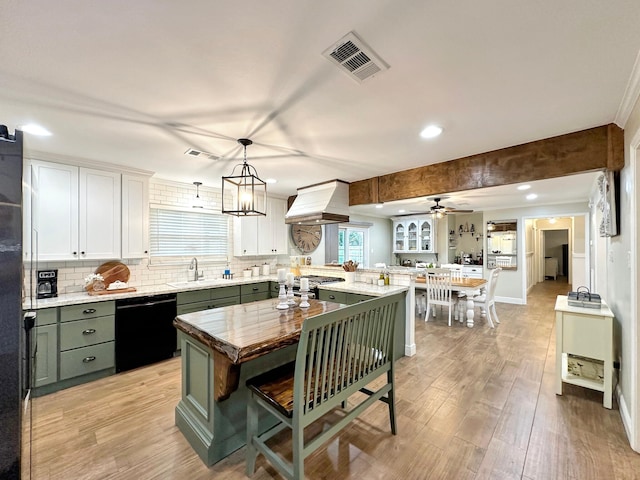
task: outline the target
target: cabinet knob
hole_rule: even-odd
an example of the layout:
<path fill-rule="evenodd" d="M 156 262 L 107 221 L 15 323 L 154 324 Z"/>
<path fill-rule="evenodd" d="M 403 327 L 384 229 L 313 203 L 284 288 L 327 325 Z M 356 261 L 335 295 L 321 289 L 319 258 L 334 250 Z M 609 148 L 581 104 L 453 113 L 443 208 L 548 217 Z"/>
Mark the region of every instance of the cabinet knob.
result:
<path fill-rule="evenodd" d="M 72 253 L 73 255 L 77 255 L 77 251 L 73 251 Z"/>
<path fill-rule="evenodd" d="M 81 251 L 81 253 L 80 251 L 81 255 L 85 255 L 85 251 Z"/>
<path fill-rule="evenodd" d="M 255 291 L 259 290 L 259 288 L 257 287 L 253 287 L 252 290 Z"/>
<path fill-rule="evenodd" d="M 335 296 L 333 295 L 329 295 L 330 300 L 331 299 L 335 299 Z"/>
<path fill-rule="evenodd" d="M 87 309 L 83 310 L 83 314 L 91 314 L 96 313 L 96 309 L 92 308 Z"/>
<path fill-rule="evenodd" d="M 92 328 L 88 329 L 87 329 L 82 332 L 83 335 L 90 335 L 96 333 L 96 330 Z"/>
<path fill-rule="evenodd" d="M 84 363 L 89 363 L 96 360 L 96 357 L 94 356 L 87 356 L 89 357 L 85 357 L 82 361 Z"/>

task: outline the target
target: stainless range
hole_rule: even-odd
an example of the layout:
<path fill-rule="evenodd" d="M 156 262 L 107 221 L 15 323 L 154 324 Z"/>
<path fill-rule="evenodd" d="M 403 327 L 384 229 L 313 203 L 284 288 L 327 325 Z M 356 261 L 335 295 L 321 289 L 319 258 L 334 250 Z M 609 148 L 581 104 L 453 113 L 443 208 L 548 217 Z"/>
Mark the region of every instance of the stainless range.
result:
<path fill-rule="evenodd" d="M 308 294 L 309 298 L 318 298 L 319 292 L 318 286 L 324 284 L 339 282 L 345 281 L 344 279 L 339 277 L 317 276 L 307 276 L 301 277 L 299 276 L 294 278 L 293 291 L 295 296 L 300 296 L 300 278 L 307 278 L 309 281 L 309 292 Z"/>

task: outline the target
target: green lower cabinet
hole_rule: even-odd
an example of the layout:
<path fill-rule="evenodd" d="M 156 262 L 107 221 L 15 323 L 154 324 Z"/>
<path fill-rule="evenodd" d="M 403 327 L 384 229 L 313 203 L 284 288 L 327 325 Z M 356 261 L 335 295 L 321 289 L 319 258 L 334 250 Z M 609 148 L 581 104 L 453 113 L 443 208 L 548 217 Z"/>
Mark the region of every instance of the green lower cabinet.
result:
<path fill-rule="evenodd" d="M 320 289 L 319 294 L 319 300 L 328 301 L 337 303 L 341 303 L 349 305 L 376 298 L 375 296 L 353 293 L 346 292 L 342 292 L 330 290 Z"/>
<path fill-rule="evenodd" d="M 347 293 L 347 297 L 346 302 L 349 305 L 361 302 L 372 299 L 377 297 L 361 294 L 351 293 Z"/>
<path fill-rule="evenodd" d="M 347 303 L 347 292 L 341 292 L 329 290 L 319 289 L 319 300 L 345 304 Z"/>
<path fill-rule="evenodd" d="M 204 300 L 204 301 L 182 304 L 178 303 L 177 308 L 177 315 L 181 315 L 195 312 L 205 310 L 210 308 L 211 300 Z"/>
<path fill-rule="evenodd" d="M 248 303 L 261 300 L 265 300 L 271 298 L 270 286 L 270 282 L 260 282 L 258 283 L 241 285 L 241 294 L 240 292 L 241 303 Z"/>
<path fill-rule="evenodd" d="M 104 343 L 60 352 L 60 380 L 63 380 L 91 373 L 110 368 L 115 366 L 115 342 L 112 341 Z"/>
<path fill-rule="evenodd" d="M 58 368 L 57 323 L 34 328 L 36 349 L 35 362 L 35 373 L 34 386 L 39 387 L 53 383 L 58 380 L 57 373 Z"/>
<path fill-rule="evenodd" d="M 270 291 L 270 297 L 273 298 L 278 298 L 279 294 L 279 290 L 280 286 L 278 282 L 271 281 L 270 283 L 269 281 L 270 287 L 269 285 Z"/>

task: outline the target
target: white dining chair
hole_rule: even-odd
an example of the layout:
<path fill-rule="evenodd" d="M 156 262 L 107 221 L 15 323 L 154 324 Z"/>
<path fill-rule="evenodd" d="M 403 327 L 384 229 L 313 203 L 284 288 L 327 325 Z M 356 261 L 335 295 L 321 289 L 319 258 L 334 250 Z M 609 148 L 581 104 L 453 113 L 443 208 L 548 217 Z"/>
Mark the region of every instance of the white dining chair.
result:
<path fill-rule="evenodd" d="M 452 298 L 451 273 L 451 269 L 434 268 L 426 270 L 426 302 L 425 321 L 428 321 L 430 312 L 435 318 L 436 314 L 435 309 L 437 305 L 448 307 L 448 325 L 451 326 L 451 315 L 454 304 Z"/>
<path fill-rule="evenodd" d="M 492 270 L 487 285 L 487 289 L 483 294 L 473 297 L 474 306 L 478 306 L 481 307 L 481 316 L 486 316 L 488 324 L 492 328 L 494 328 L 494 319 L 496 323 L 500 323 L 495 307 L 495 292 L 499 274 L 503 270 L 499 267 Z"/>
<path fill-rule="evenodd" d="M 456 298 L 456 302 L 454 310 L 454 319 L 462 322 L 464 318 L 464 314 L 466 302 L 466 293 L 459 291 L 453 293 Z M 451 270 L 451 278 L 452 282 L 461 282 L 463 278 L 463 265 L 452 264 L 445 267 Z"/>

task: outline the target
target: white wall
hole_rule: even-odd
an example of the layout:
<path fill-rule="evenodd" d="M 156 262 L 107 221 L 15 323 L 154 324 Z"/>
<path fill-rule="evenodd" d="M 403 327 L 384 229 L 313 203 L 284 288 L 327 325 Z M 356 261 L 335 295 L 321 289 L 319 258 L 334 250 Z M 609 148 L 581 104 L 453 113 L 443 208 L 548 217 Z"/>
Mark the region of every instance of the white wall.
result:
<path fill-rule="evenodd" d="M 637 187 L 639 179 L 638 170 L 640 158 L 636 154 L 636 148 L 640 142 L 640 102 L 637 101 L 624 127 L 625 159 L 625 167 L 621 172 L 619 212 L 620 210 L 619 235 L 608 239 L 606 250 L 607 263 L 606 267 L 607 289 L 606 298 L 615 316 L 615 345 L 620 364 L 618 390 L 621 415 L 632 447 L 640 452 L 640 409 L 639 386 L 638 345 L 640 341 L 637 313 L 637 305 L 639 296 L 637 279 L 639 258 L 637 237 L 638 233 L 639 215 Z"/>

